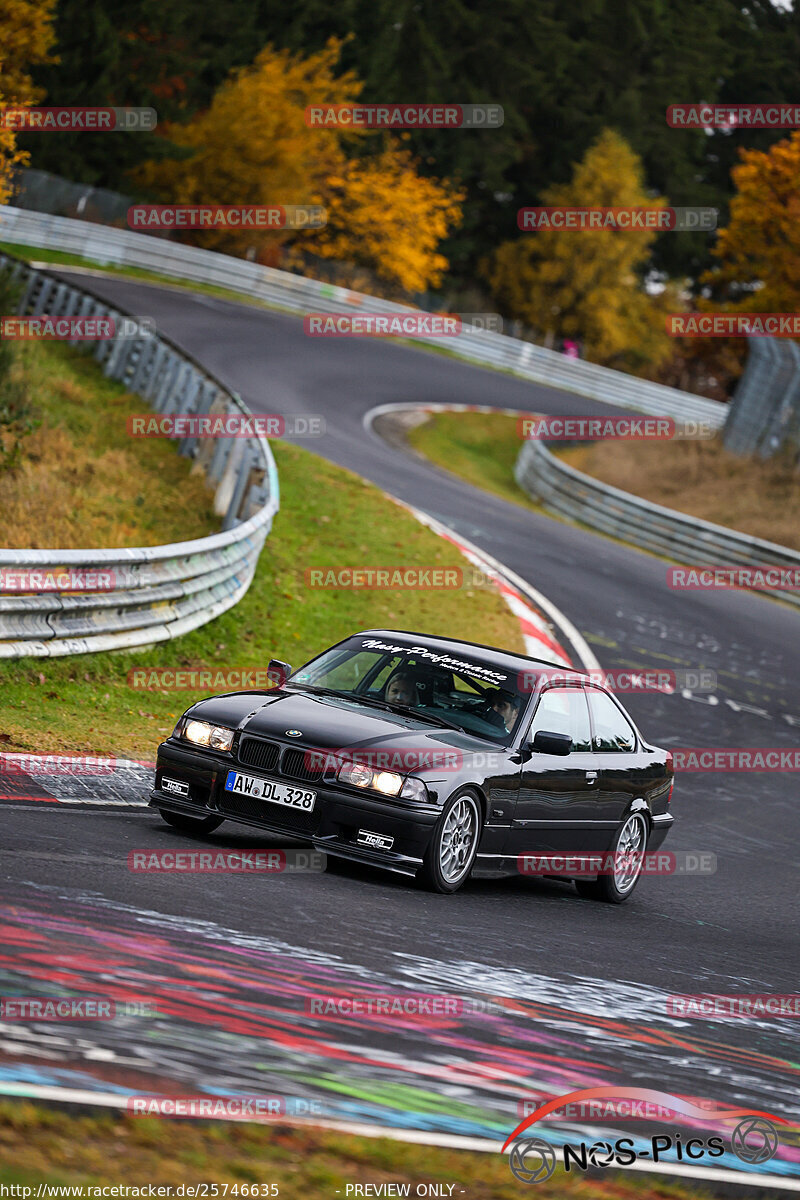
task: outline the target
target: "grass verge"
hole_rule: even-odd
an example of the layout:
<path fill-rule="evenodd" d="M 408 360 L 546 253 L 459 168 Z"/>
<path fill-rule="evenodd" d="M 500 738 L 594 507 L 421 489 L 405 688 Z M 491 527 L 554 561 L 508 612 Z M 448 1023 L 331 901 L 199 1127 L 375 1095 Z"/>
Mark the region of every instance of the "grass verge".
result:
<path fill-rule="evenodd" d="M 127 435 L 126 417 L 147 410 L 145 402 L 125 391 L 121 385 L 104 377 L 90 356 L 79 355 L 60 343 L 20 342 L 14 371 L 23 379 L 40 426 L 22 442 L 23 457 L 17 470 L 0 473 L 0 511 L 3 515 L 2 539 L 4 548 L 95 548 L 158 544 L 204 536 L 218 530 L 219 522 L 212 511 L 212 496 L 201 475 L 192 475 L 190 460 L 177 456 L 174 446 L 164 439 L 137 440 Z"/>
<path fill-rule="evenodd" d="M 611 441 L 559 451 L 559 457 L 577 470 L 647 500 L 743 533 L 800 550 L 800 477 L 789 455 L 764 461 L 737 457 L 725 450 L 719 437 L 707 440 L 658 442 Z"/>
<path fill-rule="evenodd" d="M 371 484 L 305 450 L 273 442 L 281 487 L 281 509 L 266 543 L 250 590 L 237 606 L 208 625 L 172 642 L 142 650 L 45 659 L 0 660 L 0 750 L 123 755 L 152 760 L 157 745 L 183 710 L 208 691 L 133 690 L 127 679 L 133 668 L 178 668 L 229 671 L 264 669 L 272 656 L 298 665 L 349 633 L 368 627 L 403 628 L 524 650 L 518 623 L 495 590 L 335 590 L 307 587 L 305 573 L 311 567 L 416 565 L 426 567 L 462 567 L 465 561 L 454 547 L 428 530 Z M 156 440 L 131 440 L 131 446 L 119 450 L 117 424 L 106 419 L 110 403 L 121 413 L 143 406 L 105 381 L 95 363 L 71 350 L 31 344 L 38 386 L 52 388 L 58 400 L 43 428 L 62 446 L 65 437 L 85 454 L 85 470 L 108 454 L 125 454 L 130 483 L 118 479 L 114 469 L 89 473 L 64 500 L 77 529 L 88 512 L 100 531 L 103 506 L 117 506 L 117 523 L 131 520 L 131 545 L 144 540 L 155 479 L 161 473 L 160 526 L 149 530 L 151 542 L 177 540 L 190 532 L 208 532 L 209 494 L 171 446 Z M 60 527 L 65 514 L 44 506 L 39 517 Z M 196 496 L 186 488 L 196 481 L 203 489 Z M 127 500 L 117 503 L 115 488 L 122 487 Z M 54 544 L 51 536 L 40 535 L 40 545 Z M 148 479 L 147 490 L 137 480 Z"/>
<path fill-rule="evenodd" d="M 766 461 L 738 458 L 726 452 L 718 438 L 708 440 L 656 442 L 608 441 L 557 450 L 559 458 L 579 471 L 647 500 L 725 527 L 800 550 L 800 478 L 789 456 Z M 537 508 L 513 480 L 513 468 L 521 446 L 514 418 L 500 414 L 442 413 L 409 431 L 408 444 L 436 464 L 509 501 Z"/>
<path fill-rule="evenodd" d="M 517 429 L 517 418 L 502 414 L 455 412 L 434 414 L 426 421 L 408 431 L 407 440 L 410 447 L 440 467 L 508 501 L 533 509 L 541 510 L 514 481 L 513 469 L 521 444 Z"/>
<path fill-rule="evenodd" d="M 473 1200 L 519 1200 L 521 1185 L 512 1175 L 505 1156 L 406 1144 L 389 1139 L 368 1139 L 324 1131 L 249 1124 L 221 1124 L 91 1115 L 76 1116 L 25 1102 L 14 1104 L 0 1103 L 0 1184 L 33 1187 L 33 1197 L 39 1184 L 92 1187 L 122 1184 L 131 1186 L 217 1184 L 219 1198 L 226 1183 L 228 1196 L 277 1194 L 268 1187 L 274 1183 L 281 1200 L 333 1200 L 346 1195 L 347 1184 L 408 1184 L 411 1197 L 419 1185 L 439 1184 L 443 1195 L 459 1196 L 462 1190 Z M 559 1171 L 548 1181 L 536 1185 L 536 1195 L 544 1200 L 642 1200 L 653 1197 L 676 1200 L 699 1195 L 696 1189 L 612 1171 L 597 1180 Z M 268 1185 L 254 1194 L 252 1184 Z M 215 1195 L 210 1185 L 206 1195 Z"/>

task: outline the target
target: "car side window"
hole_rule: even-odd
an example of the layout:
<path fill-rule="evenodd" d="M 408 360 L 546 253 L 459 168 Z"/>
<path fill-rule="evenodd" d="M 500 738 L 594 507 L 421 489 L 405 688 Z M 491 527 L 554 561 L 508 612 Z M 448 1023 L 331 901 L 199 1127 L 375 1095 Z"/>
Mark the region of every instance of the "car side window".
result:
<path fill-rule="evenodd" d="M 540 698 L 528 738 L 532 741 L 536 732 L 543 731 L 568 734 L 571 738 L 573 752 L 591 751 L 591 737 L 588 708 L 584 690 L 577 688 L 566 688 L 558 687 L 547 689 Z"/>
<path fill-rule="evenodd" d="M 594 749 L 598 751 L 624 751 L 629 752 L 635 750 L 636 740 L 634 730 L 622 712 L 607 694 L 591 687 L 588 692 L 594 730 Z"/>

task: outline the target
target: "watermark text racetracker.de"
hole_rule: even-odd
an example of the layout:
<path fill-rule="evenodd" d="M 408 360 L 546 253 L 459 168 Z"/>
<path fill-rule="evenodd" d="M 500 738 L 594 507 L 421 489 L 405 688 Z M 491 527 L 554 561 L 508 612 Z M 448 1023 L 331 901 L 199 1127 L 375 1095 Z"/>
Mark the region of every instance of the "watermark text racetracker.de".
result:
<path fill-rule="evenodd" d="M 114 774 L 118 768 L 115 760 L 90 756 L 35 755 L 16 753 L 0 753 L 0 775 L 21 775 L 29 777 L 63 775 L 74 777 L 89 777 Z"/>
<path fill-rule="evenodd" d="M 308 106 L 305 110 L 305 123 L 312 128 L 379 129 L 432 129 L 449 130 L 471 128 L 497 129 L 504 124 L 504 109 L 498 104 L 426 103 L 383 102 L 367 104 L 344 104 Z"/>
<path fill-rule="evenodd" d="M 143 848 L 130 850 L 127 857 L 128 870 L 135 873 L 176 874 L 243 874 L 276 875 L 325 872 L 328 857 L 320 851 L 303 849 L 269 850 L 169 850 L 159 851 Z"/>
<path fill-rule="evenodd" d="M 800 313 L 755 313 L 729 312 L 701 313 L 693 312 L 667 315 L 665 323 L 666 331 L 670 337 L 719 338 L 752 337 L 779 337 L 796 338 L 800 336 Z"/>
<path fill-rule="evenodd" d="M 155 109 L 148 107 L 84 107 L 32 106 L 18 108 L 10 107 L 0 110 L 0 127 L 21 133 L 42 132 L 122 132 L 152 131 L 157 126 L 157 114 Z"/>
<path fill-rule="evenodd" d="M 330 1114 L 322 1101 L 312 1098 L 278 1095 L 170 1096 L 141 1094 L 127 1097 L 127 1114 L 138 1117 L 161 1116 L 176 1118 L 240 1120 L 268 1120 L 283 1117 L 322 1117 Z"/>
<path fill-rule="evenodd" d="M 25 996 L 0 996 L 0 1020 L 13 1021 L 63 1021 L 67 1022 L 105 1020 L 111 1020 L 121 1017 L 154 1017 L 159 1014 L 152 1000 L 128 1000 L 122 1001 L 106 996 L 83 996 L 77 997 Z"/>
<path fill-rule="evenodd" d="M 249 438 L 322 437 L 326 431 L 325 418 L 316 414 L 246 414 L 234 413 L 200 414 L 163 414 L 143 413 L 128 416 L 126 428 L 129 436 L 151 438 Z"/>
<path fill-rule="evenodd" d="M 520 874 L 534 876 L 561 876 L 579 878 L 609 875 L 613 876 L 634 866 L 645 876 L 697 875 L 714 875 L 717 869 L 717 855 L 711 851 L 596 852 L 578 851 L 561 851 L 554 853 L 525 852 L 517 855 L 517 867 Z"/>
<path fill-rule="evenodd" d="M 356 995 L 345 995 L 334 993 L 305 997 L 304 1012 L 311 1016 L 340 1017 L 419 1017 L 423 1018 L 438 1017 L 449 1018 L 480 1014 L 507 1015 L 508 1006 L 496 1000 L 470 996 L 401 992 L 388 993 L 368 993 Z"/>
<path fill-rule="evenodd" d="M 209 694 L 214 693 L 249 690 L 264 691 L 274 688 L 280 681 L 279 674 L 266 669 L 240 668 L 224 669 L 208 667 L 196 668 L 175 668 L 135 667 L 127 672 L 127 686 L 133 690 L 154 691 L 187 691 L 202 690 Z"/>
<path fill-rule="evenodd" d="M 783 567 L 772 563 L 748 566 L 720 566 L 714 565 L 687 567 L 671 567 L 667 569 L 667 586 L 674 590 L 717 590 L 738 589 L 800 591 L 800 567 Z"/>
<path fill-rule="evenodd" d="M 676 129 L 691 129 L 718 130 L 729 132 L 738 129 L 800 129 L 800 106 L 796 103 L 700 103 L 671 104 L 666 111 L 666 119 L 669 126 Z"/>
<path fill-rule="evenodd" d="M 421 313 L 372 313 L 340 314 L 327 312 L 307 314 L 304 318 L 304 334 L 311 337 L 458 337 L 462 332 L 462 320 L 457 314 Z"/>
<path fill-rule="evenodd" d="M 693 420 L 677 421 L 670 417 L 652 416 L 637 416 L 599 417 L 595 415 L 579 415 L 557 416 L 541 414 L 520 415 L 517 421 L 517 433 L 522 440 L 544 441 L 663 440 L 707 439 L 715 435 L 709 422 Z"/>
<path fill-rule="evenodd" d="M 666 1001 L 666 1015 L 703 1019 L 784 1017 L 800 1018 L 800 994 L 785 994 L 762 993 L 758 994 L 734 995 L 704 994 L 669 996 Z"/>
<path fill-rule="evenodd" d="M 352 564 L 348 565 L 309 567 L 304 570 L 304 585 L 311 589 L 358 590 L 462 590 L 495 589 L 497 585 L 493 578 L 478 568 L 444 567 L 429 565 L 393 564 L 383 565 Z"/>
<path fill-rule="evenodd" d="M 655 668 L 630 669 L 590 670 L 583 675 L 584 682 L 598 685 L 616 694 L 647 693 L 673 694 L 685 690 L 700 693 L 714 693 L 717 689 L 717 675 L 713 670 L 702 668 L 673 669 Z M 533 668 L 517 673 L 517 688 L 520 693 L 531 693 L 544 684 L 574 684 L 575 676 L 557 668 Z"/>
<path fill-rule="evenodd" d="M 129 207 L 127 214 L 127 223 L 131 229 L 232 229 L 236 230 L 263 229 L 277 230 L 288 229 L 320 229 L 327 223 L 327 210 L 319 205 L 286 204 L 282 205 L 211 205 L 193 204 L 171 205 L 142 204 Z"/>
<path fill-rule="evenodd" d="M 582 206 L 541 206 L 519 208 L 516 221 L 521 231 L 540 231 L 545 230 L 585 232 L 614 231 L 713 231 L 717 225 L 718 210 L 710 207 L 655 207 L 633 206 L 624 207 Z"/>
<path fill-rule="evenodd" d="M 760 772 L 764 771 L 787 772 L 800 771 L 800 748 L 794 747 L 680 747 L 671 749 L 674 771 L 725 772 Z"/>
<path fill-rule="evenodd" d="M 423 312 L 365 313 L 345 314 L 328 312 L 307 314 L 304 318 L 304 333 L 311 337 L 393 337 L 408 338 L 453 337 L 480 332 L 503 333 L 503 319 L 499 314 L 490 312 L 433 313 Z"/>
<path fill-rule="evenodd" d="M 0 316 L 0 340 L 97 341 L 149 338 L 156 335 L 155 320 L 147 317 L 55 316 L 49 315 L 27 316 L 12 316 Z"/>

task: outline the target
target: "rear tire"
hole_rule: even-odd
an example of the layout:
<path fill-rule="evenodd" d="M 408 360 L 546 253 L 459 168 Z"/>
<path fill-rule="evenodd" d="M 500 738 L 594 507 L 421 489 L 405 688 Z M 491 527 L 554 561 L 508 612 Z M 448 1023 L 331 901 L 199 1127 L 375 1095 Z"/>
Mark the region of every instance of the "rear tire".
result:
<path fill-rule="evenodd" d="M 224 818 L 213 816 L 205 818 L 198 818 L 164 809 L 159 809 L 160 815 L 167 824 L 183 832 L 200 833 L 206 833 L 212 831 L 222 824 Z"/>
<path fill-rule="evenodd" d="M 457 795 L 448 801 L 434 829 L 420 872 L 419 877 L 424 886 L 430 890 L 443 894 L 452 894 L 460 888 L 469 876 L 473 866 L 482 830 L 482 817 L 480 803 L 471 793 Z"/>
<path fill-rule="evenodd" d="M 620 904 L 625 902 L 633 892 L 640 877 L 643 856 L 646 850 L 648 834 L 647 820 L 641 812 L 629 814 L 616 835 L 611 853 L 622 856 L 634 855 L 633 861 L 628 867 L 623 863 L 612 873 L 599 876 L 596 880 L 575 880 L 577 891 L 582 897 L 607 903 Z M 636 856 L 640 856 L 636 864 Z"/>

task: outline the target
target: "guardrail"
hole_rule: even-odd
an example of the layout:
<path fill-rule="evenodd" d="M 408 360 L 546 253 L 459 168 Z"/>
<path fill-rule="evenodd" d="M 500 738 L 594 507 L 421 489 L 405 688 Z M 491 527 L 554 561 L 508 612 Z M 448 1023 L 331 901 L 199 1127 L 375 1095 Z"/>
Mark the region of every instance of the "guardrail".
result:
<path fill-rule="evenodd" d="M 0 205 L 0 241 L 70 252 L 101 264 L 134 267 L 185 280 L 220 286 L 293 312 L 350 312 L 407 313 L 415 310 L 346 289 L 218 253 L 130 231 Z M 685 420 L 707 421 L 713 429 L 721 427 L 727 415 L 727 405 L 565 356 L 534 344 L 487 331 L 476 330 L 445 341 L 448 349 L 458 357 L 477 364 L 509 370 L 526 379 L 625 408 Z M 443 345 L 441 338 L 415 337 L 414 341 Z"/>
<path fill-rule="evenodd" d="M 734 531 L 647 501 L 585 475 L 560 460 L 541 441 L 531 440 L 523 444 L 515 466 L 515 478 L 526 493 L 557 514 L 683 564 L 726 566 L 775 566 L 800 569 L 800 552 Z M 769 588 L 770 594 L 800 606 L 800 594 Z"/>
<path fill-rule="evenodd" d="M 170 640 L 204 624 L 235 605 L 247 591 L 279 503 L 277 471 L 268 442 L 264 438 L 180 439 L 178 453 L 192 458 L 215 489 L 214 510 L 222 519 L 222 532 L 204 538 L 160 546 L 95 550 L 0 550 L 0 658 L 66 655 L 135 647 Z M 106 374 L 145 398 L 158 414 L 252 414 L 239 397 L 165 337 L 144 332 L 131 337 L 116 337 L 91 344 Z M 78 287 L 1 252 L 0 267 L 9 267 L 23 290 L 19 314 L 123 318 L 131 316 L 109 305 L 83 286 Z M 32 595 L 16 591 L 8 576 L 35 570 L 54 579 L 69 570 L 84 575 L 96 572 L 104 590 L 80 593 L 41 585 Z"/>

